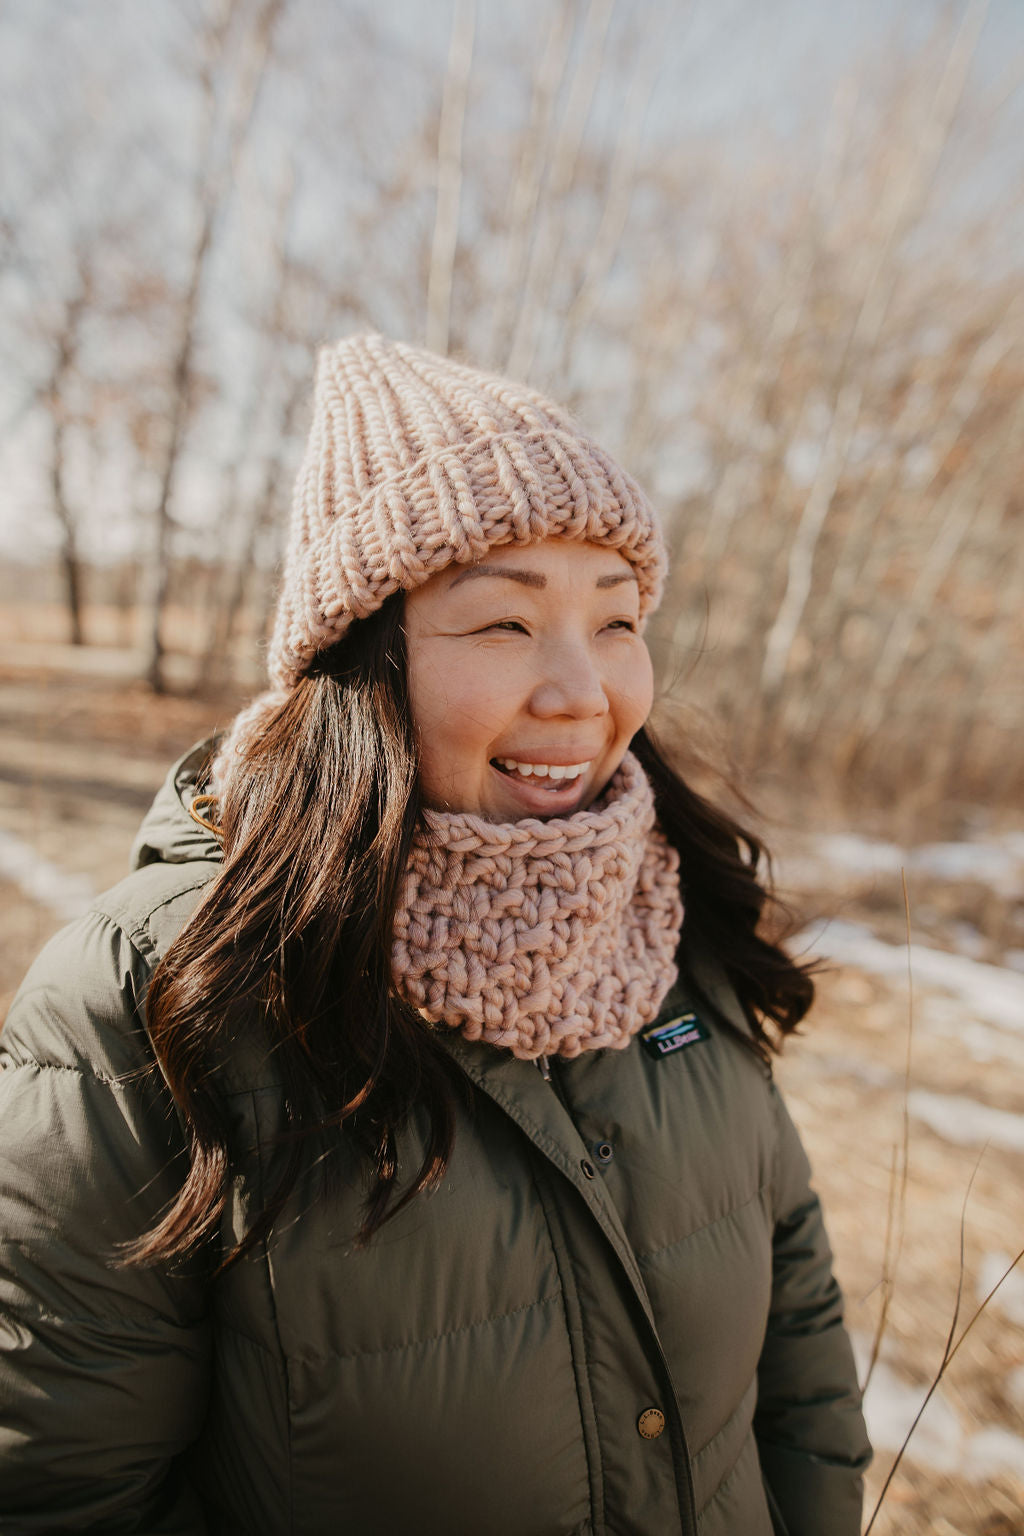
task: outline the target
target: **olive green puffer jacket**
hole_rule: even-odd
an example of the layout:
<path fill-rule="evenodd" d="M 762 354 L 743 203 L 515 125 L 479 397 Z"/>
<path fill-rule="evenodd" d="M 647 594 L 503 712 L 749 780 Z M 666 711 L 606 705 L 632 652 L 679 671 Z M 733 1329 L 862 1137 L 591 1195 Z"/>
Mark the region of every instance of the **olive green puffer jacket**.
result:
<path fill-rule="evenodd" d="M 116 1246 L 144 1230 L 175 1190 L 183 1169 L 182 1129 L 149 1053 L 142 1006 L 149 976 L 217 867 L 217 847 L 184 813 L 198 754 L 177 767 L 144 826 L 134 873 L 46 947 L 19 992 L 0 1043 L 0 1523 L 3 1536 L 62 1531 L 273 1536 L 655 1536 L 698 1531 L 704 1536 L 857 1536 L 867 1448 L 851 1354 L 807 1162 L 775 1087 L 753 1054 L 707 1017 L 628 1048 L 554 1063 L 550 1082 L 534 1064 L 445 1036 L 472 1087 L 443 1187 L 414 1201 L 362 1251 L 353 1246 L 365 1176 L 354 1156 L 337 1196 L 302 1188 L 262 1249 L 214 1279 L 215 1252 L 174 1271 L 119 1266 Z M 240 1163 L 222 1234 L 225 1244 L 243 1233 L 283 1111 L 272 1063 L 241 1047 L 227 1081 Z M 413 1121 L 402 1145 L 404 1166 L 419 1166 L 423 1128 Z M 689 1012 L 688 998 L 677 988 L 662 1011 L 662 1024 Z"/>

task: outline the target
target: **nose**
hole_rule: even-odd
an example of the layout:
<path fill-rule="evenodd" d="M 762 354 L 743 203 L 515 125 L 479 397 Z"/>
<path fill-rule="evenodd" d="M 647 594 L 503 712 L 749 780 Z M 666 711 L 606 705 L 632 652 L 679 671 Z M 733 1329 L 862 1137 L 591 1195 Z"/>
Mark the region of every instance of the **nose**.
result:
<path fill-rule="evenodd" d="M 545 655 L 542 676 L 538 678 L 530 699 L 530 710 L 537 718 L 550 719 L 561 717 L 587 719 L 609 713 L 609 702 L 601 672 L 586 645 L 567 643 L 551 647 Z"/>

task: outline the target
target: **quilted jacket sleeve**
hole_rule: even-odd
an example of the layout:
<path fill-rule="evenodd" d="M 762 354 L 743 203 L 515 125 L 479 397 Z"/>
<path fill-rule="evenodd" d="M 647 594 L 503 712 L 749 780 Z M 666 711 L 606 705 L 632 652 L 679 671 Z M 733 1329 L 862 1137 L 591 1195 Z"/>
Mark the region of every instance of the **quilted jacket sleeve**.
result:
<path fill-rule="evenodd" d="M 176 1190 L 181 1174 L 181 1138 L 170 1102 L 148 1053 L 138 1008 L 148 974 L 144 962 L 114 921 L 94 912 L 59 935 L 44 949 L 15 1000 L 0 1042 L 0 1516 L 1 1536 L 61 1530 L 199 1536 L 207 1526 L 178 1468 L 178 1458 L 202 1426 L 208 1387 L 209 1332 L 205 1317 L 207 1287 L 196 1264 L 191 1274 L 123 1266 L 118 1246 L 145 1230 Z"/>
<path fill-rule="evenodd" d="M 797 1132 L 775 1088 L 779 1131 L 776 1177 L 772 1304 L 759 1369 L 759 1395 L 755 1429 L 763 1473 L 776 1506 L 775 1519 L 788 1536 L 860 1536 L 864 1473 L 871 1455 L 860 1406 L 860 1396 L 851 1347 L 842 1322 L 842 1297 L 832 1272 L 832 1260 L 818 1200 L 810 1186 L 810 1169 Z"/>

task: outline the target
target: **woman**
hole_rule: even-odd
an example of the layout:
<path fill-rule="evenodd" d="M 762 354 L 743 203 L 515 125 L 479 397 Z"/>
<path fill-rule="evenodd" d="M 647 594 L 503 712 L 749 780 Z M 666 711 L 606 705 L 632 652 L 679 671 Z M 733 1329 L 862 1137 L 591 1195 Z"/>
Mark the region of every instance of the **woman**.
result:
<path fill-rule="evenodd" d="M 639 489 L 562 411 L 527 389 L 371 336 L 323 351 L 270 658 L 272 689 L 239 717 L 211 767 L 204 747 L 180 762 L 143 826 L 130 877 L 48 946 L 25 982 L 3 1034 L 0 1532 L 55 1531 L 566 1536 L 570 1533 L 855 1536 L 868 1451 L 828 1248 L 802 1150 L 771 1081 L 769 1044 L 803 1017 L 813 992 L 807 975 L 756 930 L 766 897 L 756 878 L 759 844 L 685 787 L 644 730 L 653 688 L 642 628 L 659 595 L 665 557 L 655 516 Z"/>

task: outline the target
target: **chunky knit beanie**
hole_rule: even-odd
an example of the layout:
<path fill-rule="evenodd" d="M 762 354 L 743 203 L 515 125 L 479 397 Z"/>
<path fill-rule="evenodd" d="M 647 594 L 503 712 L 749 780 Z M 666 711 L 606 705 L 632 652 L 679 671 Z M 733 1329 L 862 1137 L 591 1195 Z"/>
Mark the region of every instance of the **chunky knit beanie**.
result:
<path fill-rule="evenodd" d="M 640 489 L 612 459 L 578 429 L 568 413 L 530 389 L 418 349 L 371 335 L 354 337 L 320 351 L 311 431 L 296 487 L 283 581 L 269 660 L 271 680 L 277 687 L 292 687 L 318 653 L 341 638 L 353 620 L 368 616 L 398 589 L 412 590 L 452 562 L 473 563 L 497 545 L 532 542 L 554 535 L 612 545 L 636 567 L 643 614 L 656 605 L 664 572 L 663 546 L 654 512 Z"/>
<path fill-rule="evenodd" d="M 657 518 L 642 490 L 562 409 L 531 389 L 414 347 L 364 334 L 324 347 L 319 355 L 310 434 L 297 480 L 269 661 L 271 689 L 237 719 L 215 767 L 214 780 L 222 783 L 233 757 L 258 730 L 267 713 L 307 672 L 318 654 L 341 639 L 353 621 L 374 613 L 395 590 L 413 590 L 452 562 L 471 564 L 499 545 L 528 543 L 555 536 L 610 545 L 632 564 L 638 577 L 641 620 L 657 605 L 664 577 L 665 553 Z"/>

